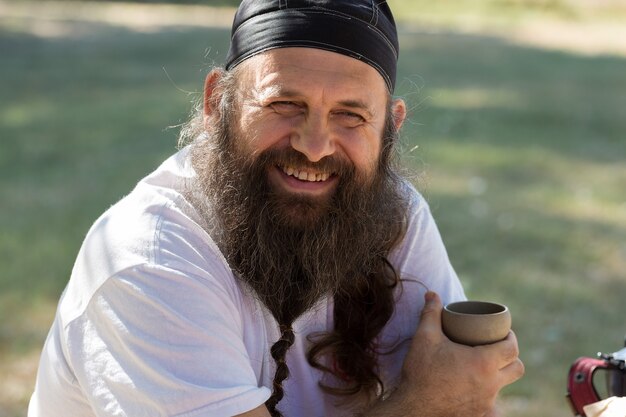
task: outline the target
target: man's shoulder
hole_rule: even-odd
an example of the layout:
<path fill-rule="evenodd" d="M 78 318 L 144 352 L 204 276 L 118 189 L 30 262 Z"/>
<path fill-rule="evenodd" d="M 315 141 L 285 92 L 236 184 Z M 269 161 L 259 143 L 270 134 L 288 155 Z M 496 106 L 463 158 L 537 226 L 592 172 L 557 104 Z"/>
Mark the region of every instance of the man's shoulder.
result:
<path fill-rule="evenodd" d="M 205 229 L 201 226 L 193 207 L 186 199 L 180 187 L 173 185 L 178 181 L 174 174 L 165 172 L 160 168 L 140 182 L 130 193 L 108 209 L 96 220 L 85 237 L 73 268 L 67 291 L 82 300 L 81 306 L 108 280 L 129 270 L 136 269 L 164 268 L 182 274 L 230 279 L 232 274 L 219 250 Z"/>
<path fill-rule="evenodd" d="M 409 213 L 413 214 L 420 211 L 424 209 L 428 210 L 429 206 L 427 200 L 414 184 L 414 183 L 407 179 L 403 179 L 399 184 L 400 189 L 400 193 L 407 199 Z"/>
<path fill-rule="evenodd" d="M 139 182 L 132 191 L 107 210 L 94 222 L 83 243 L 79 257 L 94 255 L 106 258 L 109 264 L 108 273 L 114 273 L 116 269 L 125 269 L 129 264 L 144 263 L 163 263 L 168 253 L 184 257 L 196 255 L 200 252 L 208 253 L 219 252 L 203 226 L 195 209 L 186 196 L 186 190 L 192 183 L 194 173 L 189 169 L 186 148 L 171 156 L 154 171 Z"/>

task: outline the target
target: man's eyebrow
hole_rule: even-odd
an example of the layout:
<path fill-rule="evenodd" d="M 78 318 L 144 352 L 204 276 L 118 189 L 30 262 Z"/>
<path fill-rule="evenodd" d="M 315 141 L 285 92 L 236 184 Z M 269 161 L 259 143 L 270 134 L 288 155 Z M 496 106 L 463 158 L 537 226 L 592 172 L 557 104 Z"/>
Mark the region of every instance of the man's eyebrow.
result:
<path fill-rule="evenodd" d="M 262 99 L 273 97 L 299 97 L 303 95 L 295 90 L 287 88 L 283 86 L 279 85 L 275 85 L 264 88 L 262 88 L 259 95 Z"/>
<path fill-rule="evenodd" d="M 352 100 L 343 100 L 338 103 L 339 105 L 351 108 L 364 110 L 371 113 L 369 104 L 368 106 L 364 101 L 361 100 L 356 99 Z"/>

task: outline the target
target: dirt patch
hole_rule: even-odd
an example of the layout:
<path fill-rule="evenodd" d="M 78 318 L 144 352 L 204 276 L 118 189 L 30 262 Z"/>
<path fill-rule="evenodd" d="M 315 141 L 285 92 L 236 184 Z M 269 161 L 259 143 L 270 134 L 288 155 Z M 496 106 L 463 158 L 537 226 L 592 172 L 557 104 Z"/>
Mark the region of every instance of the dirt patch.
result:
<path fill-rule="evenodd" d="M 594 22 L 568 22 L 551 21 L 547 22 L 535 22 L 522 25 L 518 28 L 514 28 L 510 33 L 501 35 L 521 44 L 530 45 L 544 48 L 565 50 L 589 55 L 608 54 L 626 56 L 626 24 L 622 24 L 607 22 L 598 23 Z"/>
<path fill-rule="evenodd" d="M 40 351 L 37 350 L 18 357 L 3 358 L 0 362 L 0 375 L 4 375 L 0 380 L 0 416 L 5 417 L 25 415 L 28 402 L 33 391 L 35 378 L 39 361 Z"/>

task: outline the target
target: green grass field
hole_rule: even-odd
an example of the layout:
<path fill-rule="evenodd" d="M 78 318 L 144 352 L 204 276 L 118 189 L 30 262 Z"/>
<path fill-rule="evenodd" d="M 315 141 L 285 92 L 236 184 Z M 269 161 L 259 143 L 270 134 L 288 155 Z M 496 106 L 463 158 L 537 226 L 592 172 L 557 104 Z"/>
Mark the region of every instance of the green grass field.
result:
<path fill-rule="evenodd" d="M 395 0 L 402 21 L 399 93 L 412 108 L 402 141 L 403 158 L 419 175 L 418 185 L 429 200 L 452 259 L 470 297 L 498 300 L 510 306 L 527 371 L 524 379 L 506 389 L 501 399 L 505 417 L 564 417 L 571 414 L 563 397 L 568 369 L 574 358 L 620 349 L 626 327 L 626 53 L 606 53 L 601 41 L 594 50 L 559 49 L 563 44 L 550 22 L 563 22 L 572 27 L 616 20 L 621 2 L 612 2 L 614 10 L 595 10 L 592 17 L 566 1 L 442 1 L 428 9 L 429 1 Z M 229 34 L 225 26 L 140 25 L 112 20 L 102 23 L 69 12 L 66 18 L 45 14 L 18 12 L 0 0 L 0 319 L 0 417 L 23 417 L 34 382 L 38 356 L 83 236 L 97 216 L 131 189 L 137 181 L 176 149 L 177 125 L 184 121 L 212 63 L 222 63 Z M 543 24 L 556 47 L 510 35 L 527 24 Z"/>

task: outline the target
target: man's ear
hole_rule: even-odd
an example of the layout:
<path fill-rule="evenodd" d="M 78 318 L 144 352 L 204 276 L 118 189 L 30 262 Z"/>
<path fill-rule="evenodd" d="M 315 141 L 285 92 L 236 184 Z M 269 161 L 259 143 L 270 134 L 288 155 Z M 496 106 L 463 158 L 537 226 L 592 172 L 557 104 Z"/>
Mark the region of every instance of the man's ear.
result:
<path fill-rule="evenodd" d="M 392 101 L 391 110 L 393 118 L 396 131 L 400 130 L 403 124 L 407 114 L 406 104 L 405 104 L 404 100 L 400 99 L 396 99 Z"/>
<path fill-rule="evenodd" d="M 219 81 L 223 75 L 223 70 L 219 69 L 214 69 L 206 76 L 204 87 L 204 97 L 203 101 L 205 118 L 213 116 L 219 111 L 218 104 L 221 98 L 221 92 L 217 88 Z"/>

